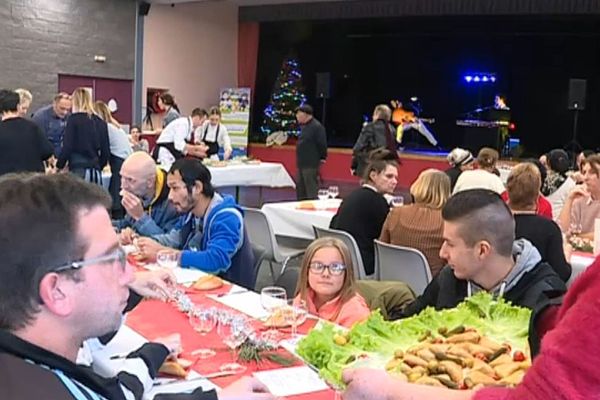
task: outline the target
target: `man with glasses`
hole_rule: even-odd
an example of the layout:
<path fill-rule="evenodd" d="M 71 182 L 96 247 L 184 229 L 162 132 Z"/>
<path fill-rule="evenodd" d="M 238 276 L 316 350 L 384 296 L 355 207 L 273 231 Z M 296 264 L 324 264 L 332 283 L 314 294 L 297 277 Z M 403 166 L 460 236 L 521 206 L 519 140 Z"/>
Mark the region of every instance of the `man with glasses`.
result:
<path fill-rule="evenodd" d="M 150 237 L 170 232 L 175 226 L 179 218 L 177 211 L 168 200 L 167 173 L 156 165 L 151 156 L 144 152 L 134 152 L 124 162 L 121 169 L 121 202 L 127 214 L 123 219 L 113 222 L 114 226 L 121 231 L 121 244 L 127 244 L 132 243 L 133 237 L 137 234 Z"/>
<path fill-rule="evenodd" d="M 231 282 L 252 289 L 255 283 L 254 258 L 253 251 L 244 226 L 243 212 L 240 206 L 236 204 L 232 196 L 218 194 L 212 185 L 210 171 L 197 159 L 179 159 L 172 166 L 167 178 L 167 184 L 170 190 L 169 199 L 179 213 L 184 215 L 181 221 L 180 229 L 174 229 L 169 234 L 154 236 L 155 241 L 149 238 L 139 238 L 137 243 L 140 253 L 148 259 L 154 260 L 159 250 L 170 250 L 178 252 L 180 265 L 185 268 L 197 268 L 213 274 L 217 274 Z"/>
<path fill-rule="evenodd" d="M 119 375 L 113 378 L 103 378 L 89 369 L 75 364 L 79 349 L 85 340 L 101 336 L 118 329 L 129 297 L 129 287 L 134 281 L 133 271 L 126 263 L 107 211 L 110 206 L 110 198 L 100 187 L 86 183 L 68 174 L 50 175 L 6 175 L 0 179 L 0 253 L 4 259 L 0 266 L 0 340 L 0 385 L 2 397 L 13 399 L 139 399 L 141 395 L 136 380 L 129 375 Z M 241 380 L 219 393 L 219 398 L 270 399 L 272 395 L 252 392 L 265 390 L 263 386 L 251 380 Z M 177 399 L 216 399 L 215 392 L 197 392 Z"/>

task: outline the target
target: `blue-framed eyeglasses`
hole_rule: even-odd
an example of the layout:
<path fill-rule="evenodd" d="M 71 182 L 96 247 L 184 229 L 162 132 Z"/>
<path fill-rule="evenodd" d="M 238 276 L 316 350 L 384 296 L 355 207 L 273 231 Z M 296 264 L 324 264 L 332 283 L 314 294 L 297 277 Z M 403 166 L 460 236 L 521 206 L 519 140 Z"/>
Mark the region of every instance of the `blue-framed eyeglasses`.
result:
<path fill-rule="evenodd" d="M 126 254 L 124 250 L 119 246 L 117 249 L 110 253 L 105 255 L 85 260 L 75 261 L 52 269 L 50 272 L 56 272 L 54 273 L 62 272 L 70 270 L 78 270 L 88 265 L 99 264 L 111 264 L 118 261 L 120 266 L 124 271 L 126 264 Z"/>
<path fill-rule="evenodd" d="M 346 266 L 342 263 L 337 263 L 325 264 L 318 262 L 314 262 L 309 264 L 309 268 L 311 272 L 318 274 L 323 274 L 324 270 L 327 269 L 331 275 L 340 275 L 346 270 Z"/>

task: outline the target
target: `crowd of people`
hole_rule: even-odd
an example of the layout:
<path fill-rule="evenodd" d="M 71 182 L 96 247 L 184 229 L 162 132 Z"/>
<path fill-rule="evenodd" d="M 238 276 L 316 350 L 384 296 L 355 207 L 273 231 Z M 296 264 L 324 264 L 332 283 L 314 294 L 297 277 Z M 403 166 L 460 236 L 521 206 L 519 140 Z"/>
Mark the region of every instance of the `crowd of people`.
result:
<path fill-rule="evenodd" d="M 229 158 L 232 147 L 218 109 L 195 109 L 189 117 L 181 117 L 172 96 L 161 96 L 170 120 L 162 128 L 153 157 L 141 139 L 139 128 L 128 137 L 105 103 L 93 102 L 88 91 L 79 87 L 72 95 L 58 94 L 51 105 L 38 110 L 30 121 L 26 116 L 33 97 L 25 91 L 0 90 L 0 250 L 5 258 L 0 265 L 0 369 L 12 372 L 0 375 L 0 386 L 12 398 L 80 398 L 141 399 L 161 363 L 181 345 L 178 335 L 158 338 L 130 354 L 119 373 L 106 378 L 93 371 L 94 350 L 107 344 L 123 322 L 123 316 L 144 297 L 162 298 L 175 279 L 172 272 L 133 273 L 121 246 L 134 243 L 143 259 L 154 261 L 160 251 L 174 255 L 181 267 L 199 269 L 250 289 L 256 288 L 256 272 L 252 241 L 245 229 L 243 208 L 230 196 L 219 193 L 213 185 L 210 171 L 200 159 L 215 156 L 221 146 Z M 490 388 L 475 392 L 423 387 L 398 381 L 383 371 L 363 369 L 345 371 L 345 399 L 544 399 L 560 393 L 563 398 L 595 398 L 600 387 L 595 368 L 596 327 L 600 326 L 597 295 L 599 266 L 597 261 L 566 290 L 571 274 L 569 236 L 592 237 L 595 218 L 600 217 L 600 155 L 582 152 L 576 171 L 570 171 L 568 155 L 561 150 L 513 166 L 505 184 L 497 171 L 498 152 L 484 147 L 476 157 L 465 149 L 454 149 L 448 156 L 449 170 L 424 169 L 410 188 L 410 204 L 394 207 L 387 201 L 397 186 L 399 161 L 390 144 L 389 108 L 377 106 L 372 124 L 364 127 L 351 169 L 361 175 L 361 186 L 344 198 L 330 227 L 348 232 L 356 240 L 367 275 L 375 272 L 373 239 L 420 250 L 425 256 L 433 278 L 422 294 L 386 313 L 389 319 L 407 318 L 430 306 L 438 309 L 451 308 L 478 291 L 485 291 L 533 310 L 529 343 L 536 358 L 524 381 L 514 389 Z M 369 301 L 359 292 L 349 248 L 340 240 L 320 237 L 305 249 L 294 298 L 305 303 L 311 314 L 349 328 L 370 316 Z M 328 156 L 323 129 L 306 104 L 296 111 L 301 125 L 298 196 L 313 198 L 319 166 Z M 272 399 L 272 395 L 258 381 L 246 377 L 217 393 L 198 390 L 191 394 L 163 395 L 163 399 Z M 107 164 L 118 171 L 118 190 L 111 185 L 110 194 L 99 187 L 100 173 Z M 111 203 L 121 205 L 124 215 L 110 218 Z M 56 168 L 68 173 L 47 173 Z"/>

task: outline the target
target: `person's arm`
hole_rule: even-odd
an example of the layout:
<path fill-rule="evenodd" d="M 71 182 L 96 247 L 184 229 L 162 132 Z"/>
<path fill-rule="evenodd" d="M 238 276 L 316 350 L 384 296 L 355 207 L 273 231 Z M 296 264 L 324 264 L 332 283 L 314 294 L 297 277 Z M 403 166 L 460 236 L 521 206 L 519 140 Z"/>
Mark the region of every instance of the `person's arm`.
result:
<path fill-rule="evenodd" d="M 63 169 L 70 157 L 74 149 L 75 137 L 77 133 L 77 125 L 76 118 L 73 114 L 68 117 L 66 124 L 63 139 L 63 146 L 56 165 L 58 169 Z"/>
<path fill-rule="evenodd" d="M 422 295 L 418 296 L 413 302 L 409 304 L 401 311 L 394 315 L 390 315 L 391 319 L 397 319 L 409 317 L 413 315 L 417 314 L 427 307 L 436 305 L 439 292 L 440 288 L 439 284 L 439 280 L 444 272 L 443 269 L 438 276 L 431 281 L 427 286 L 424 291 Z"/>
<path fill-rule="evenodd" d="M 319 155 L 321 161 L 325 161 L 327 158 L 327 141 L 325 128 L 321 126 L 316 133 L 317 133 L 316 138 Z"/>
<path fill-rule="evenodd" d="M 586 193 L 584 188 L 577 186 L 571 191 L 567 197 L 558 219 L 557 221 L 560 227 L 563 232 L 568 232 L 570 228 L 573 210 L 573 204 L 576 199 L 585 195 Z"/>
<path fill-rule="evenodd" d="M 232 148 L 230 136 L 229 137 L 228 131 L 225 125 L 221 124 L 220 127 L 220 132 L 218 140 L 221 147 L 223 147 L 224 151 L 224 159 L 226 160 L 230 158 L 233 149 Z"/>
<path fill-rule="evenodd" d="M 94 122 L 97 126 L 99 137 L 100 150 L 99 159 L 100 169 L 102 169 L 109 163 L 110 157 L 110 145 L 108 135 L 108 127 L 107 123 L 97 118 Z"/>
<path fill-rule="evenodd" d="M 571 275 L 572 270 L 571 265 L 566 261 L 565 255 L 562 234 L 559 227 L 553 222 L 550 225 L 551 232 L 548 245 L 547 261 L 553 268 L 559 276 L 564 282 L 568 281 Z"/>
<path fill-rule="evenodd" d="M 48 139 L 41 130 L 37 124 L 34 127 L 38 143 L 40 159 L 44 161 L 48 160 L 54 153 L 54 149 L 52 145 Z"/>
<path fill-rule="evenodd" d="M 222 211 L 214 216 L 205 233 L 209 235 L 209 238 L 205 250 L 201 251 L 196 251 L 184 250 L 181 254 L 181 267 L 197 268 L 207 272 L 218 273 L 226 271 L 230 268 L 232 259 L 235 254 L 243 244 L 243 220 L 239 211 L 233 209 Z"/>

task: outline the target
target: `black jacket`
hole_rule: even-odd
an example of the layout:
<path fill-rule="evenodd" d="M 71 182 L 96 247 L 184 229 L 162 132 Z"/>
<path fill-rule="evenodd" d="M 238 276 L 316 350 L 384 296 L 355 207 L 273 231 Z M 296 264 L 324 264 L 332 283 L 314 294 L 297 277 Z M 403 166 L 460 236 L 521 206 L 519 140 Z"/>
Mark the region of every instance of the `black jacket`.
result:
<path fill-rule="evenodd" d="M 534 309 L 549 298 L 562 295 L 566 292 L 565 284 L 550 265 L 544 262 L 539 262 L 536 267 L 522 276 L 514 287 L 508 290 L 502 297 L 516 305 Z M 431 305 L 436 309 L 454 308 L 467 297 L 467 281 L 456 278 L 452 269 L 447 265 L 440 273 L 426 288 L 423 294 L 412 303 L 402 310 L 395 310 L 391 315 L 391 319 L 396 319 L 408 317 L 416 314 Z"/>
<path fill-rule="evenodd" d="M 330 228 L 345 231 L 352 235 L 356 241 L 360 251 L 365 270 L 368 275 L 373 274 L 374 270 L 374 245 L 373 240 L 379 238 L 384 223 L 389 211 L 389 206 L 385 199 L 382 195 L 367 187 L 361 187 L 353 192 L 345 198 L 341 204 L 337 213 L 333 218 L 330 224 Z"/>
<path fill-rule="evenodd" d="M 302 126 L 302 130 L 297 142 L 296 151 L 297 167 L 300 169 L 316 169 L 320 166 L 321 160 L 325 160 L 327 157 L 327 144 L 325 128 L 314 117 L 308 123 Z"/>
<path fill-rule="evenodd" d="M 355 175 L 362 177 L 364 170 L 367 166 L 369 153 L 374 150 L 380 148 L 386 148 L 393 153 L 396 152 L 395 144 L 394 129 L 390 124 L 383 120 L 379 120 L 366 124 L 363 128 L 353 148 L 353 153 L 351 169 L 355 171 Z"/>

